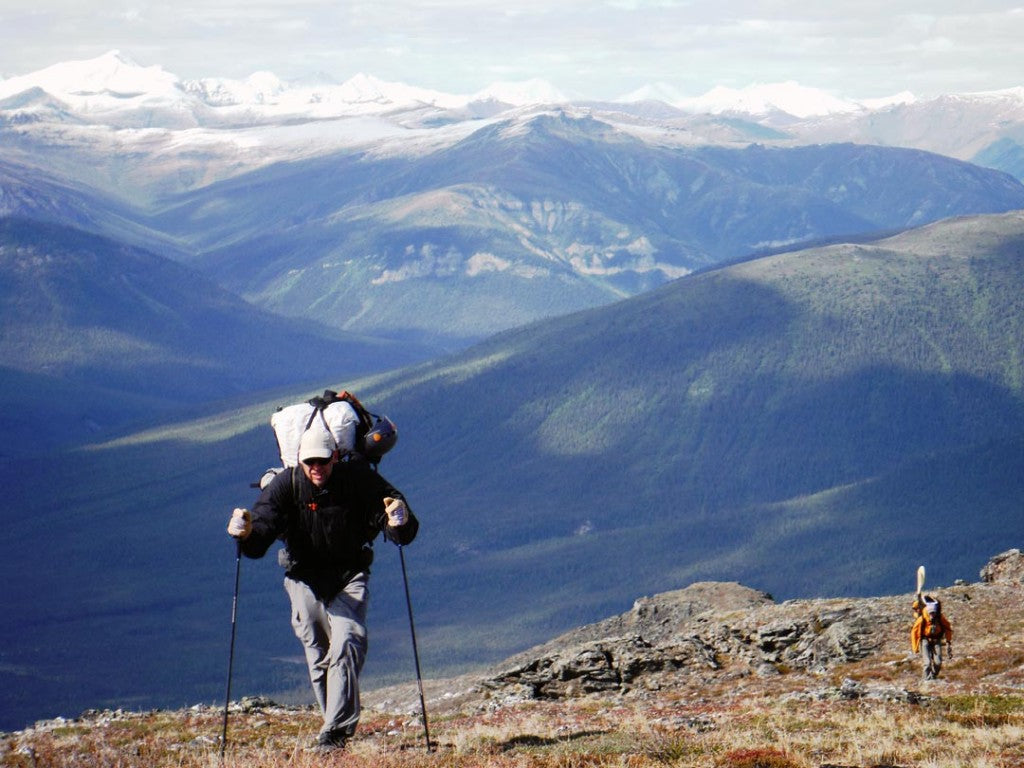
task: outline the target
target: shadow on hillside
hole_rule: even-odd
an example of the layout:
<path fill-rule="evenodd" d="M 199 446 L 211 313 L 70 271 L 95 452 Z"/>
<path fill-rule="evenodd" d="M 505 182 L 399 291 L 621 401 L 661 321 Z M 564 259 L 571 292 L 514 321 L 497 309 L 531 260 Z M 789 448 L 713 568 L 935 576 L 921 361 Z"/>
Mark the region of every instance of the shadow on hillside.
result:
<path fill-rule="evenodd" d="M 491 662 L 576 626 L 627 610 L 635 598 L 703 579 L 738 580 L 780 596 L 897 590 L 922 552 L 959 570 L 1004 548 L 990 537 L 1011 535 L 1019 510 L 1024 405 L 1014 393 L 960 367 L 931 373 L 898 357 L 902 342 L 889 342 L 892 360 L 868 354 L 879 346 L 857 325 L 806 313 L 771 287 L 710 274 L 601 311 L 587 312 L 502 336 L 457 357 L 421 369 L 386 394 L 359 392 L 362 401 L 395 419 L 402 437 L 380 471 L 406 493 L 424 526 L 407 559 L 427 676 L 447 665 Z M 166 706 L 216 700 L 222 691 L 234 558 L 224 527 L 231 507 L 253 500 L 248 483 L 277 462 L 272 432 L 268 427 L 227 440 L 132 447 L 76 457 L 65 466 L 20 464 L 6 522 L 13 543 L 6 558 L 4 662 L 21 673 L 0 705 L 12 717 L 74 714 L 95 701 Z M 240 693 L 303 686 L 301 666 L 279 661 L 296 653 L 273 560 L 243 565 L 237 689 Z M 409 674 L 408 629 L 396 553 L 381 546 L 374 568 L 373 662 Z M 938 510 L 942 521 L 928 543 L 917 543 Z M 911 325 L 895 324 L 891 334 L 911 333 Z"/>

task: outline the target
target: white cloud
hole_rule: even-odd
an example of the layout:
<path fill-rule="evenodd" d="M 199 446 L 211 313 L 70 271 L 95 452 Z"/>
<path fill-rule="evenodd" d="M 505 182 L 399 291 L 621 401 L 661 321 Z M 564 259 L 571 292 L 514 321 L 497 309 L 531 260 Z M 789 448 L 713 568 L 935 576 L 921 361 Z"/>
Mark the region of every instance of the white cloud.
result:
<path fill-rule="evenodd" d="M 25 74 L 61 61 L 90 58 L 116 47 L 145 65 L 159 65 L 183 78 L 230 77 L 241 79 L 263 69 L 288 79 L 323 71 L 341 82 L 358 72 L 448 92 L 472 94 L 497 79 L 521 81 L 540 77 L 568 94 L 610 99 L 658 83 L 687 96 L 699 96 L 718 84 L 739 89 L 754 83 L 794 81 L 848 98 L 880 97 L 908 89 L 923 97 L 956 90 L 995 90 L 1024 84 L 1024 9 L 1019 1 L 980 0 L 968 6 L 949 0 L 911 0 L 820 3 L 807 0 L 607 0 L 521 1 L 511 5 L 505 0 L 366 0 L 340 4 L 333 0 L 181 0 L 172 5 L 130 1 L 90 7 L 70 0 L 1 0 L 0 22 L 10 43 L 0 47 L 0 73 Z"/>

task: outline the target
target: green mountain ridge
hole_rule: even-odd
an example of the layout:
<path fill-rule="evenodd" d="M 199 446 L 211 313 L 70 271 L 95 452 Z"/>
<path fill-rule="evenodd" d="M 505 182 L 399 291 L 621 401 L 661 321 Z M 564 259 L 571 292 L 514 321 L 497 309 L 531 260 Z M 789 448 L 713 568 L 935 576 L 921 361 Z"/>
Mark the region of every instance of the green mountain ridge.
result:
<path fill-rule="evenodd" d="M 424 526 L 406 553 L 423 665 L 432 678 L 491 663 L 567 630 L 627 609 L 637 595 L 659 593 L 702 580 L 741 581 L 779 598 L 872 595 L 905 591 L 908 562 L 927 550 L 930 577 L 937 585 L 975 574 L 988 556 L 1015 544 L 1024 480 L 1024 212 L 948 220 L 871 244 L 837 245 L 765 257 L 686 277 L 642 296 L 503 333 L 457 355 L 361 381 L 324 381 L 322 386 L 347 386 L 398 424 L 400 440 L 380 470 L 407 494 Z M 22 669 L 18 695 L 46 702 L 52 676 L 75 675 L 79 691 L 97 674 L 106 682 L 98 698 L 215 698 L 221 681 L 234 554 L 223 530 L 230 508 L 253 497 L 245 485 L 277 458 L 268 424 L 270 398 L 266 407 L 173 426 L 77 454 L 67 468 L 68 493 L 59 510 L 35 492 L 47 468 L 22 463 L 9 528 L 21 546 L 3 566 L 11 588 L 4 613 L 18 618 L 0 639 L 8 669 Z M 274 562 L 244 563 L 237 692 L 303 691 L 305 687 Z M 375 562 L 368 685 L 408 674 L 411 667 L 402 583 L 393 551 L 381 545 Z M 145 659 L 127 679 L 105 645 L 111 627 L 129 623 L 139 631 L 118 649 Z M 30 595 L 38 591 L 79 611 L 59 625 Z M 53 550 L 57 569 L 40 574 L 31 556 Z M 66 665 L 53 669 L 53 634 L 59 626 Z M 10 638 L 30 626 L 37 641 L 21 647 Z M 95 561 L 114 546 L 119 556 Z"/>
<path fill-rule="evenodd" d="M 918 150 L 853 144 L 736 148 L 648 143 L 604 121 L 557 111 L 484 125 L 451 146 L 407 158 L 360 150 L 267 167 L 169 199 L 148 224 L 194 249 L 188 262 L 231 290 L 280 314 L 322 317 L 344 329 L 463 345 L 529 321 L 601 305 L 642 292 L 685 273 L 760 251 L 827 238 L 915 226 L 954 215 L 1000 212 L 1024 207 L 1024 187 L 1009 175 Z"/>
<path fill-rule="evenodd" d="M 3 452 L 17 451 L 22 436 L 32 435 L 34 423 L 64 422 L 67 434 L 61 439 L 61 430 L 45 430 L 47 446 L 79 443 L 81 431 L 99 440 L 138 423 L 163 421 L 200 403 L 231 403 L 235 397 L 312 380 L 323 372 L 323 359 L 345 361 L 331 366 L 337 371 L 367 372 L 382 358 L 397 366 L 423 355 L 417 348 L 268 314 L 213 284 L 201 275 L 159 255 L 72 227 L 10 216 L 0 218 L 0 316 L 4 320 L 0 343 L 0 395 L 8 443 Z"/>
<path fill-rule="evenodd" d="M 930 518 L 918 503 L 898 542 L 869 521 L 901 515 L 899 506 L 940 478 L 947 489 L 934 513 L 937 538 L 957 554 L 948 568 L 971 570 L 972 551 L 983 539 L 998 547 L 1014 504 L 1017 481 L 998 475 L 975 487 L 973 477 L 947 476 L 950 464 L 974 466 L 986 451 L 1004 467 L 1021 466 L 1022 216 L 1018 214 L 945 222 L 871 246 L 838 246 L 768 258 L 681 280 L 636 299 L 504 334 L 386 394 L 392 415 L 417 425 L 403 439 L 402 456 L 441 455 L 450 471 L 431 479 L 419 502 L 443 511 L 444 543 L 433 560 L 458 562 L 437 568 L 436 583 L 466 577 L 496 627 L 513 602 L 516 627 L 531 633 L 554 629 L 570 611 L 595 609 L 618 593 L 655 591 L 676 578 L 752 578 L 777 595 L 807 594 L 818 588 L 852 594 L 891 589 L 896 557 L 912 545 Z M 787 530 L 795 526 L 818 547 L 788 549 Z M 857 565 L 824 571 L 807 565 L 838 556 Z M 859 503 L 860 526 L 843 519 L 851 502 Z M 774 552 L 774 559 L 738 556 L 744 550 Z M 981 499 L 998 503 L 983 509 L 972 505 Z M 560 597 L 546 598 L 551 584 Z"/>

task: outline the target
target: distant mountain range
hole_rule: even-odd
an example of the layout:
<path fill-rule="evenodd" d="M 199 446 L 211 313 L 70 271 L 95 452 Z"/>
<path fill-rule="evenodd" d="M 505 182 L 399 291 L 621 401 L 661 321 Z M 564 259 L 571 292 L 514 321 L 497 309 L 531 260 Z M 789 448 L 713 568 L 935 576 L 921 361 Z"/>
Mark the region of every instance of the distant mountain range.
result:
<path fill-rule="evenodd" d="M 699 109 L 669 100 L 570 104 L 542 83 L 510 84 L 461 100 L 359 77 L 344 84 L 290 85 L 264 74 L 247 82 L 191 81 L 111 55 L 0 81 L 0 465 L 7 495 L 0 519 L 15 545 L 5 558 L 0 649 L 0 716 L 109 702 L 183 703 L 220 696 L 234 550 L 224 533 L 226 511 L 252 497 L 249 483 L 277 458 L 267 421 L 274 408 L 333 386 L 348 386 L 399 424 L 400 442 L 382 467 L 424 519 L 423 535 L 408 552 L 427 665 L 444 673 L 495 660 L 562 630 L 623 610 L 633 598 L 705 579 L 744 580 L 782 597 L 886 592 L 907 575 L 906 558 L 927 547 L 938 582 L 969 574 L 1018 535 L 1024 461 L 1024 187 L 1020 179 L 1024 99 L 1019 91 L 814 108 L 814 95 L 792 87 L 710 96 Z M 246 564 L 238 689 L 307 689 L 281 605 L 279 572 L 269 563 Z M 383 547 L 375 566 L 374 651 L 367 679 L 383 680 L 404 668 L 409 630 L 393 553 Z"/>
<path fill-rule="evenodd" d="M 905 95 L 878 105 L 842 103 L 788 83 L 741 93 L 716 92 L 697 102 L 569 103 L 544 83 L 508 84 L 463 98 L 358 76 L 343 84 L 286 84 L 266 72 L 244 83 L 219 80 L 183 81 L 157 67 L 141 67 L 117 52 L 0 81 L 0 212 L 73 226 L 183 262 L 262 309 L 350 331 L 451 350 L 511 327 L 632 296 L 690 272 L 759 253 L 837 238 L 872 236 L 952 216 L 1024 209 L 1020 145 L 1024 123 L 1024 93 L 1015 90 L 917 102 Z M 964 161 L 981 158 L 999 171 Z"/>
<path fill-rule="evenodd" d="M 142 67 L 117 50 L 95 59 L 60 63 L 36 72 L 0 80 L 0 117 L 7 139 L 27 139 L 55 146 L 72 139 L 80 151 L 116 143 L 120 148 L 175 159 L 180 168 L 176 179 L 131 177 L 123 172 L 116 183 L 149 189 L 169 183 L 181 190 L 234 174 L 240 169 L 352 147 L 382 144 L 388 152 L 416 152 L 456 141 L 475 121 L 501 119 L 531 110 L 573 106 L 617 127 L 665 144 L 743 144 L 753 141 L 789 144 L 854 142 L 922 149 L 973 161 L 996 145 L 1012 148 L 1019 158 L 1024 138 L 1024 86 L 999 91 L 947 95 L 922 101 L 906 91 L 881 100 L 855 101 L 788 82 L 733 89 L 718 87 L 699 97 L 684 97 L 667 86 L 655 84 L 611 102 L 573 101 L 543 80 L 495 84 L 473 95 L 448 94 L 358 74 L 345 82 L 285 82 L 270 73 L 257 73 L 244 81 L 215 78 L 183 80 L 157 66 Z M 181 173 L 196 148 L 218 161 L 205 173 Z"/>
<path fill-rule="evenodd" d="M 628 300 L 503 333 L 454 356 L 365 380 L 324 381 L 321 386 L 348 386 L 399 425 L 400 442 L 380 470 L 406 492 L 424 527 L 406 554 L 424 665 L 431 677 L 495 661 L 566 630 L 627 609 L 635 598 L 711 578 L 755 584 L 782 599 L 801 596 L 882 594 L 905 591 L 912 568 L 927 558 L 931 585 L 970 575 L 1019 536 L 1020 499 L 1024 493 L 1024 212 L 947 220 L 878 242 L 840 244 L 767 256 L 693 274 Z M 0 710 L 46 714 L 80 710 L 90 702 L 151 706 L 215 699 L 221 693 L 234 552 L 223 530 L 228 510 L 252 496 L 247 486 L 276 456 L 267 420 L 274 407 L 309 394 L 246 399 L 246 405 L 69 454 L 60 465 L 60 490 L 50 492 L 54 467 L 44 462 L 6 460 L 11 475 L 4 524 L 16 545 L 6 558 Z M 278 568 L 270 560 L 244 564 L 236 692 L 305 691 L 304 673 L 286 620 Z M 409 675 L 408 627 L 397 555 L 383 544 L 375 561 L 373 645 L 367 681 Z"/>
<path fill-rule="evenodd" d="M 198 255 L 188 261 L 227 288 L 274 312 L 310 318 L 317 315 L 344 329 L 400 338 L 471 340 L 533 320 L 632 296 L 689 272 L 754 253 L 818 240 L 904 228 L 954 215 L 1024 208 L 1024 186 L 1009 176 L 925 152 L 848 144 L 785 148 L 657 147 L 624 134 L 596 119 L 557 113 L 485 126 L 453 146 L 418 159 L 394 160 L 361 153 L 277 166 L 183 195 L 150 221 L 154 227 L 191 246 Z"/>

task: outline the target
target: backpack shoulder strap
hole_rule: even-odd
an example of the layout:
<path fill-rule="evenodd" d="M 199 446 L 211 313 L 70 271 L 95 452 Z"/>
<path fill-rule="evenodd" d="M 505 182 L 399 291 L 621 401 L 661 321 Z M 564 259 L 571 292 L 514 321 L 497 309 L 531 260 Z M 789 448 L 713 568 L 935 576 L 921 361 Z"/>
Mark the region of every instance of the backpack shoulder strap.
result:
<path fill-rule="evenodd" d="M 299 497 L 299 492 L 297 479 L 296 475 L 299 470 L 299 466 L 294 466 L 290 468 L 291 474 L 291 478 L 292 496 L 296 509 L 299 509 L 301 505 L 301 501 Z"/>
<path fill-rule="evenodd" d="M 324 395 L 311 398 L 307 402 L 313 409 L 310 414 L 303 429 L 303 433 L 309 430 L 313 422 L 318 415 L 325 431 L 334 439 L 334 434 L 328 422 L 325 414 L 325 410 L 329 405 L 342 399 L 333 390 L 325 390 Z M 339 447 L 335 438 L 335 448 Z"/>

